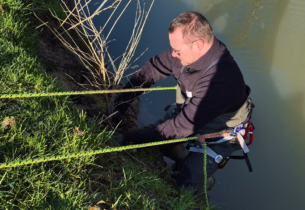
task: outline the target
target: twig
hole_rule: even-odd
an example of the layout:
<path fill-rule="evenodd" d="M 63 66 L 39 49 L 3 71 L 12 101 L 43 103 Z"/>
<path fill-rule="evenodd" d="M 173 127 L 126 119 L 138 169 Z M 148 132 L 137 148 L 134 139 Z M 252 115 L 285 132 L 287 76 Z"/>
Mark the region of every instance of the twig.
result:
<path fill-rule="evenodd" d="M 133 156 L 128 152 L 125 150 L 126 153 L 131 157 L 143 165 L 147 167 L 147 165 L 139 160 Z"/>
<path fill-rule="evenodd" d="M 113 113 L 100 122 L 97 124 L 100 124 L 109 118 L 110 118 L 117 113 L 119 112 L 117 111 Z"/>

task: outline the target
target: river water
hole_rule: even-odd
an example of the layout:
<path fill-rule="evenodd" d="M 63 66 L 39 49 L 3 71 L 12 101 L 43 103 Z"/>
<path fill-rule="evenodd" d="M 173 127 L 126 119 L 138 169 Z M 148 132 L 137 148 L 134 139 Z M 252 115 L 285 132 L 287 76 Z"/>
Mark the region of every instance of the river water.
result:
<path fill-rule="evenodd" d="M 249 155 L 254 171 L 250 174 L 244 161 L 231 160 L 223 170 L 218 170 L 215 175 L 216 183 L 210 194 L 210 205 L 218 205 L 220 209 L 230 210 L 299 209 L 305 209 L 304 199 L 305 195 L 305 169 L 304 165 L 305 153 L 305 81 L 305 60 L 304 56 L 305 42 L 305 1 L 297 0 L 269 0 L 265 1 L 245 0 L 168 0 L 164 1 L 156 0 L 153 6 L 145 27 L 140 43 L 136 52 L 136 56 L 148 48 L 147 52 L 137 61 L 139 68 L 151 57 L 160 53 L 169 47 L 167 29 L 171 21 L 183 11 L 198 11 L 208 18 L 213 28 L 216 37 L 226 44 L 231 53 L 241 68 L 245 80 L 252 90 L 252 97 L 255 107 L 252 120 L 256 128 L 254 135 L 254 143 L 250 148 Z M 164 107 L 175 102 L 175 90 L 154 92 L 141 96 L 140 111 L 137 122 L 140 127 L 156 120 L 164 114 Z M 133 23 L 137 1 L 133 0 L 113 31 L 111 39 L 117 39 L 109 44 L 109 51 L 115 57 L 122 54 L 129 39 Z M 174 78 L 168 78 L 159 82 L 154 86 L 176 86 Z M 107 15 L 107 11 L 95 19 L 95 25 L 100 26 Z M 145 0 L 147 9 L 151 0 Z M 128 73 L 135 71 L 130 69 Z"/>

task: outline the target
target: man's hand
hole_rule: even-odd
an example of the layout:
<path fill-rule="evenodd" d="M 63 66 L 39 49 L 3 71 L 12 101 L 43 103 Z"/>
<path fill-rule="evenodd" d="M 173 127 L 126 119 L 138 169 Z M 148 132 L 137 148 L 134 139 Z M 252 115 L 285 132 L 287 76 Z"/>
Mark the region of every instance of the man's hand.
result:
<path fill-rule="evenodd" d="M 117 95 L 114 101 L 114 106 L 113 113 L 117 112 L 113 117 L 114 120 L 118 120 L 122 117 L 129 107 L 132 102 L 136 99 L 137 95 L 137 93 L 135 92 L 128 92 L 126 93 L 121 93 Z"/>
<path fill-rule="evenodd" d="M 113 120 L 115 121 L 119 121 L 122 117 L 122 116 L 126 111 L 128 108 L 130 104 L 128 102 L 124 102 L 123 100 L 123 96 L 121 95 L 124 93 L 121 93 L 117 95 L 114 101 L 114 106 L 113 113 L 115 113 L 112 117 Z"/>

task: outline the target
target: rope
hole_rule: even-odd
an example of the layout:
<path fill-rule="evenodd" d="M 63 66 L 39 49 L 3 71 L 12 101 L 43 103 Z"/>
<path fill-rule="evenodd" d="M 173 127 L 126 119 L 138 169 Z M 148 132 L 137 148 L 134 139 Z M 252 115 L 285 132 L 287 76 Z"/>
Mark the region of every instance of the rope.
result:
<path fill-rule="evenodd" d="M 209 205 L 207 191 L 207 172 L 206 168 L 207 164 L 207 147 L 206 143 L 202 144 L 204 145 L 204 155 L 203 153 L 204 159 L 204 188 L 203 188 L 205 191 L 205 196 L 207 209 L 209 209 Z"/>
<path fill-rule="evenodd" d="M 3 168 L 14 167 L 26 165 L 39 163 L 57 160 L 61 160 L 71 158 L 75 158 L 94 155 L 99 154 L 105 153 L 116 152 L 131 149 L 141 148 L 160 145 L 171 143 L 180 142 L 197 139 L 197 137 L 190 137 L 186 138 L 170 140 L 141 144 L 124 146 L 118 147 L 101 149 L 101 150 L 86 151 L 75 153 L 66 154 L 53 156 L 49 156 L 38 158 L 22 160 L 18 161 L 14 161 L 0 164 L 0 169 Z"/>
<path fill-rule="evenodd" d="M 176 85 L 175 87 L 167 87 L 149 88 L 145 88 L 131 89 L 111 90 L 105 90 L 85 91 L 77 91 L 63 92 L 59 92 L 43 93 L 45 92 L 39 93 L 31 93 L 11 94 L 4 94 L 0 95 L 0 99 L 7 98 L 26 98 L 35 97 L 54 96 L 73 95 L 77 95 L 96 94 L 114 93 L 127 92 L 145 91 L 149 91 L 168 90 L 172 90 L 176 89 Z"/>
<path fill-rule="evenodd" d="M 141 148 L 160 145 L 171 143 L 180 142 L 197 139 L 197 137 L 190 137 L 188 138 L 176 139 L 149 143 L 133 145 L 124 146 L 111 148 L 107 148 L 99 150 L 87 151 L 80 152 L 61 155 L 56 155 L 43 157 L 39 158 L 29 159 L 17 161 L 13 161 L 5 163 L 0 163 L 0 169 L 4 168 L 22 166 L 26 165 L 33 164 L 58 160 L 88 156 L 105 153 L 116 152 L 132 149 Z M 126 92 L 147 91 L 170 90 L 176 89 L 176 85 L 175 87 L 151 88 L 128 89 L 116 90 L 107 90 L 85 91 L 77 91 L 63 92 L 43 93 L 45 92 L 39 93 L 32 93 L 10 94 L 4 94 L 0 95 L 0 99 L 7 98 L 25 98 L 36 97 L 53 96 L 76 95 L 96 94 L 115 93 Z M 207 152 L 206 144 L 204 144 L 204 184 L 206 204 L 209 210 L 209 206 L 207 192 L 207 173 L 206 169 L 207 161 L 207 155 L 206 150 Z"/>

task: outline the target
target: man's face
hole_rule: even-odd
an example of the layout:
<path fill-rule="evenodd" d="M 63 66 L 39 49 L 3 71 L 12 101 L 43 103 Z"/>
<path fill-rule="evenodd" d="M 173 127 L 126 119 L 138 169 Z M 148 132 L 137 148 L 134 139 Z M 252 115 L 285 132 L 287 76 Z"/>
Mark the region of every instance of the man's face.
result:
<path fill-rule="evenodd" d="M 177 58 L 180 59 L 182 65 L 186 66 L 196 61 L 196 55 L 197 53 L 195 43 L 192 44 L 192 42 L 185 40 L 183 38 L 182 28 L 176 28 L 174 32 L 173 33 L 169 33 L 169 38 L 170 44 L 173 50 L 172 52 L 172 56 Z M 177 52 L 179 53 L 175 53 L 175 51 Z"/>

